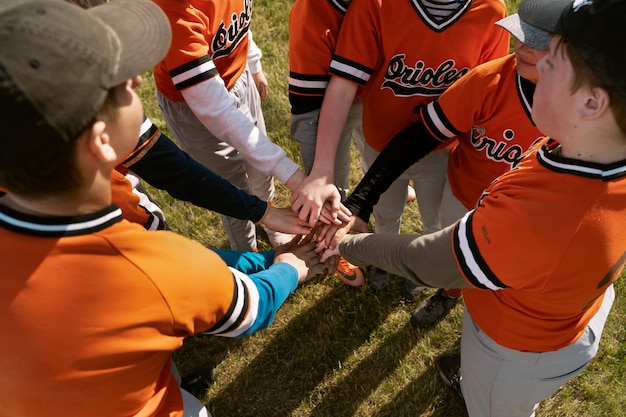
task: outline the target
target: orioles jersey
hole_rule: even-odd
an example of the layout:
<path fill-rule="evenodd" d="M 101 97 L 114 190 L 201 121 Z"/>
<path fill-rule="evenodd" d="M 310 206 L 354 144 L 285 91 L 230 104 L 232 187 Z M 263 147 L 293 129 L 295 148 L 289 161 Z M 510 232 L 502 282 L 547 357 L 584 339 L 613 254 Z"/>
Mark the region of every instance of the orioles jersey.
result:
<path fill-rule="evenodd" d="M 292 114 L 301 114 L 321 108 L 326 88 L 330 79 L 329 70 L 340 27 L 348 6 L 346 2 L 339 0 L 297 0 L 291 8 L 289 18 L 289 83 L 288 88 Z"/>
<path fill-rule="evenodd" d="M 374 149 L 381 151 L 394 135 L 417 119 L 414 109 L 433 100 L 443 93 L 451 84 L 477 65 L 508 53 L 509 34 L 494 23 L 506 15 L 506 7 L 502 0 L 464 0 L 460 3 L 417 0 L 353 0 L 343 21 L 333 60 L 330 66 L 330 73 L 345 78 L 363 86 L 363 126 L 366 142 Z M 425 4 L 438 6 L 442 9 L 453 8 L 442 20 L 434 8 L 428 8 Z"/>
<path fill-rule="evenodd" d="M 514 169 L 503 174 L 488 187 L 477 208 L 464 216 L 454 228 L 453 247 L 459 268 L 467 281 L 477 289 L 463 289 L 466 307 L 481 330 L 499 344 L 511 349 L 535 352 L 553 351 L 569 345 L 582 335 L 589 321 L 599 309 L 606 290 L 618 277 L 626 260 L 626 236 L 623 232 L 623 209 L 626 205 L 626 160 L 606 165 L 569 159 L 559 156 L 559 147 L 541 141 Z"/>
<path fill-rule="evenodd" d="M 434 101 L 422 107 L 420 113 L 425 125 L 435 137 L 442 141 L 456 137 L 458 145 L 450 152 L 447 171 L 449 183 L 454 196 L 469 210 L 475 207 L 478 200 L 485 188 L 496 178 L 503 173 L 515 167 L 532 144 L 543 137 L 532 121 L 531 116 L 532 97 L 534 92 L 534 84 L 520 77 L 516 72 L 516 59 L 514 53 L 478 66 L 456 82 Z"/>
<path fill-rule="evenodd" d="M 116 203 L 121 208 L 124 218 L 130 221 L 141 225 L 148 230 L 166 230 L 167 226 L 161 211 L 157 206 L 153 204 L 147 196 L 134 188 L 132 184 L 125 177 L 129 170 L 128 168 L 143 157 L 151 148 L 160 136 L 160 131 L 156 125 L 154 125 L 150 119 L 144 116 L 144 120 L 142 124 L 139 138 L 135 149 L 131 155 L 121 164 L 112 171 L 111 178 L 112 201 Z"/>
<path fill-rule="evenodd" d="M 208 0 L 154 0 L 168 16 L 172 30 L 172 44 L 166 56 L 154 69 L 154 78 L 159 92 L 172 101 L 184 101 L 180 90 L 219 75 L 223 80 L 226 88 L 230 88 L 245 70 L 247 59 L 249 41 L 248 37 L 252 7 L 252 0 L 224 0 L 220 1 Z"/>
<path fill-rule="evenodd" d="M 0 380 L 1 415 L 9 416 L 36 415 L 109 417 L 114 416 L 179 417 L 183 415 L 180 389 L 171 371 L 171 352 L 181 347 L 185 337 L 201 333 L 231 337 L 243 336 L 270 325 L 276 311 L 297 284 L 297 270 L 286 263 L 276 263 L 264 271 L 247 275 L 228 267 L 216 253 L 195 242 L 171 232 L 150 232 L 123 219 L 120 209 L 113 205 L 94 213 L 76 217 L 36 217 L 0 207 L 0 252 L 3 268 L 0 304 L 3 314 L 0 330 L 0 355 L 4 358 Z"/>

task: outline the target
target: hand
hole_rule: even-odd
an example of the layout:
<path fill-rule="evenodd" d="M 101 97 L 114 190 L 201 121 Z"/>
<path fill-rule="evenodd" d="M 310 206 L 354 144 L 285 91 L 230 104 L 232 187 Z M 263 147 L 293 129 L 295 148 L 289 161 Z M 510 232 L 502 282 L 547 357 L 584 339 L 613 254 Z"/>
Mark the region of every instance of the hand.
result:
<path fill-rule="evenodd" d="M 302 241 L 306 242 L 303 244 L 299 242 L 288 251 L 282 252 L 276 251 L 277 254 L 274 259 L 274 263 L 281 262 L 285 262 L 295 267 L 298 272 L 298 282 L 301 284 L 307 281 L 316 275 L 321 274 L 324 270 L 324 265 L 320 260 L 319 256 L 315 251 L 315 243 L 309 238 L 307 243 L 307 237 Z M 296 239 L 293 241 L 286 245 L 292 244 Z"/>
<path fill-rule="evenodd" d="M 256 87 L 259 93 L 261 100 L 264 100 L 266 98 L 268 91 L 268 83 L 263 71 L 260 71 L 252 75 L 252 77 Z"/>
<path fill-rule="evenodd" d="M 267 215 L 262 222 L 266 227 L 272 230 L 289 234 L 304 235 L 311 233 L 312 229 L 308 223 L 300 219 L 297 214 L 293 212 L 290 208 L 280 208 L 269 206 Z"/>
<path fill-rule="evenodd" d="M 325 249 L 320 255 L 320 261 L 326 264 L 328 263 L 335 262 L 335 268 L 337 263 L 340 255 L 339 251 L 338 246 L 337 246 L 333 248 Z M 333 258 L 337 258 L 336 262 Z"/>
<path fill-rule="evenodd" d="M 301 220 L 308 220 L 312 228 L 317 223 L 323 206 L 327 201 L 330 206 L 330 212 L 326 219 L 330 218 L 333 223 L 339 224 L 343 223 L 337 219 L 341 204 L 341 197 L 335 185 L 327 181 L 325 177 L 312 177 L 310 174 L 300 185 L 300 187 L 294 193 L 291 198 L 292 210 L 298 214 Z"/>
<path fill-rule="evenodd" d="M 331 203 L 327 201 L 323 206 L 318 221 L 327 224 L 337 224 L 336 220 L 342 221 L 340 223 L 345 223 L 349 222 L 352 214 L 348 208 L 341 203 L 340 205 L 340 209 L 338 213 L 333 213 Z M 333 214 L 337 216 L 333 219 Z"/>
<path fill-rule="evenodd" d="M 335 273 L 337 270 L 338 265 L 340 257 L 339 255 L 332 255 L 334 256 L 330 256 L 322 262 L 324 266 L 327 274 L 331 275 Z"/>
<path fill-rule="evenodd" d="M 335 247 L 338 243 L 351 229 L 354 222 L 354 218 L 351 218 L 349 222 L 340 225 L 332 224 L 319 224 L 316 228 L 316 234 L 317 238 L 316 251 L 320 252 L 326 249 Z"/>

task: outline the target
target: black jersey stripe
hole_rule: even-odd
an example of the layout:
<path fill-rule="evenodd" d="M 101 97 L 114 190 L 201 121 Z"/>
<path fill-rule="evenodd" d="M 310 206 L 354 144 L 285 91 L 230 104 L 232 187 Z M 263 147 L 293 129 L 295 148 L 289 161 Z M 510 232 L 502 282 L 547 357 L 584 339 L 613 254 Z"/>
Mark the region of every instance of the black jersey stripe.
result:
<path fill-rule="evenodd" d="M 373 70 L 354 61 L 335 55 L 330 65 L 329 73 L 343 77 L 361 85 L 365 85 L 370 78 Z"/>
<path fill-rule="evenodd" d="M 328 3 L 341 14 L 345 14 L 347 10 L 348 4 L 347 5 L 344 1 L 338 0 L 328 0 Z"/>
<path fill-rule="evenodd" d="M 212 327 L 204 332 L 208 334 L 217 334 L 225 332 L 233 326 L 228 324 L 234 321 L 240 323 L 243 318 L 241 318 L 241 309 L 238 309 L 238 307 L 240 295 L 240 286 L 242 284 L 233 273 L 232 277 L 234 282 L 233 291 L 233 295 L 230 306 L 221 319 Z M 237 316 L 233 321 L 233 316 L 237 310 L 239 310 L 239 314 Z M 247 292 L 244 293 L 247 295 Z"/>
<path fill-rule="evenodd" d="M 196 59 L 174 69 L 169 72 L 175 87 L 178 91 L 206 80 L 218 75 L 218 71 L 209 55 L 200 58 Z"/>
<path fill-rule="evenodd" d="M 508 286 L 501 282 L 491 270 L 480 253 L 472 232 L 472 224 L 474 211 L 471 211 L 460 220 L 455 227 L 453 235 L 454 250 L 463 273 L 466 278 L 477 288 L 494 290 L 508 288 Z"/>
<path fill-rule="evenodd" d="M 461 133 L 458 129 L 455 128 L 445 115 L 440 105 L 437 101 L 433 101 L 426 106 L 422 107 L 421 112 L 422 118 L 429 131 L 433 133 L 438 140 L 445 141 Z"/>

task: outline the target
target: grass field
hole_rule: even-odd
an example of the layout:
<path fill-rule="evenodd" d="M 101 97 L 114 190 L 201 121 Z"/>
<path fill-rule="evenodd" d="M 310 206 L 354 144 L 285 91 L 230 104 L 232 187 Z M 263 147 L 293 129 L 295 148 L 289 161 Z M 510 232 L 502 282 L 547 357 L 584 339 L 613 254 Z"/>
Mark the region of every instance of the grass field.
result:
<path fill-rule="evenodd" d="M 348 287 L 332 276 L 324 276 L 313 280 L 297 290 L 284 305 L 270 328 L 242 340 L 205 337 L 190 338 L 174 356 L 183 373 L 205 362 L 217 365 L 217 379 L 203 398 L 214 417 L 239 416 L 311 416 L 320 417 L 343 416 L 423 416 L 454 417 L 466 415 L 462 405 L 440 380 L 434 367 L 434 359 L 442 353 L 455 351 L 459 345 L 462 307 L 457 306 L 447 318 L 431 329 L 418 331 L 409 324 L 410 314 L 420 300 L 409 302 L 401 297 L 402 279 L 394 280 L 386 291 L 375 293 L 366 286 L 356 289 Z M 624 275 L 616 287 L 617 299 L 603 337 L 600 352 L 584 373 L 542 404 L 538 416 L 626 416 L 626 331 L 624 327 L 626 316 Z M 289 0 L 257 0 L 254 4 L 253 30 L 256 42 L 264 51 L 263 66 L 270 85 L 270 92 L 263 105 L 270 138 L 285 149 L 294 160 L 299 161 L 298 147 L 289 135 L 289 109 L 287 97 L 288 57 L 287 53 Z M 228 243 L 217 215 L 175 200 L 162 192 L 151 189 L 153 196 L 163 209 L 173 230 L 211 247 L 227 247 Z M 150 74 L 146 74 L 140 90 L 148 115 L 163 129 L 167 130 L 155 102 L 154 87 Z M 407 204 L 402 227 L 402 233 L 421 233 L 421 226 L 416 204 Z M 287 206 L 289 196 L 284 186 L 277 182 L 278 205 Z M 355 152 L 352 179 L 355 183 L 361 174 Z M 509 3 L 509 8 L 514 13 L 517 3 Z M 263 241 L 260 247 L 267 248 L 267 242 Z"/>

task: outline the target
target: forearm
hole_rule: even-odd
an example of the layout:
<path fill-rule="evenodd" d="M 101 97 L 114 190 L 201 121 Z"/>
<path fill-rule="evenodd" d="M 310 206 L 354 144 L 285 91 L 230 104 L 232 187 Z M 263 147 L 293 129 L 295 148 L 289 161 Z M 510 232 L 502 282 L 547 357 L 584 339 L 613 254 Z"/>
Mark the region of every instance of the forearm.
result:
<path fill-rule="evenodd" d="M 222 177 L 200 164 L 183 151 L 166 136 L 161 134 L 149 150 L 129 167 L 138 175 L 153 187 L 164 190 L 177 199 L 190 202 L 197 206 L 236 218 L 256 222 L 260 220 L 264 214 L 268 203 L 255 196 L 246 193 Z"/>
<path fill-rule="evenodd" d="M 270 268 L 248 276 L 258 295 L 258 307 L 252 318 L 253 322 L 250 327 L 244 332 L 235 337 L 243 337 L 268 327 L 273 321 L 276 313 L 290 294 L 297 288 L 298 282 L 298 271 L 292 266 L 283 262 L 274 263 Z"/>
<path fill-rule="evenodd" d="M 433 150 L 442 143 L 430 134 L 421 120 L 413 123 L 397 134 L 381 152 L 344 204 L 352 213 L 367 223 L 374 207 L 380 197 L 403 172 Z"/>
<path fill-rule="evenodd" d="M 325 176 L 334 181 L 334 169 L 335 159 L 339 142 L 347 120 L 349 112 L 355 97 L 357 89 L 357 85 L 352 82 L 340 77 L 332 77 L 328 85 L 320 112 L 316 141 L 316 147 L 313 167 L 310 175 L 316 177 Z"/>
<path fill-rule="evenodd" d="M 252 166 L 265 174 L 275 176 L 284 184 L 300 168 L 297 164 L 288 158 L 284 150 L 279 146 L 275 144 L 256 127 L 242 112 L 237 109 L 232 99 L 227 92 L 221 78 L 215 76 L 201 83 L 182 90 L 183 97 L 196 116 L 212 134 L 236 148 Z"/>
<path fill-rule="evenodd" d="M 470 286 L 459 271 L 453 252 L 452 237 L 454 224 L 438 232 L 422 236 L 387 234 L 364 234 L 348 235 L 343 238 L 338 247 L 341 255 L 351 263 L 362 266 L 373 265 L 384 270 L 410 279 L 423 286 L 442 288 L 469 288 Z"/>

